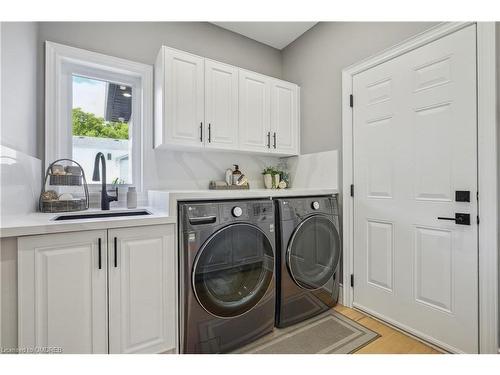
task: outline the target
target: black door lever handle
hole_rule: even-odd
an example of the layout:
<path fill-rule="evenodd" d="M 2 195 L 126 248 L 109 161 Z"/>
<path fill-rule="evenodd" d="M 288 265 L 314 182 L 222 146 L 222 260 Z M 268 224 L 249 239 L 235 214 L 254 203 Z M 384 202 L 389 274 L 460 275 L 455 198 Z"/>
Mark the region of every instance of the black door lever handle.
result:
<path fill-rule="evenodd" d="M 470 225 L 470 214 L 462 213 L 455 213 L 455 217 L 454 218 L 444 217 L 439 217 L 436 219 L 440 220 L 444 220 L 455 221 L 456 224 L 463 225 Z"/>

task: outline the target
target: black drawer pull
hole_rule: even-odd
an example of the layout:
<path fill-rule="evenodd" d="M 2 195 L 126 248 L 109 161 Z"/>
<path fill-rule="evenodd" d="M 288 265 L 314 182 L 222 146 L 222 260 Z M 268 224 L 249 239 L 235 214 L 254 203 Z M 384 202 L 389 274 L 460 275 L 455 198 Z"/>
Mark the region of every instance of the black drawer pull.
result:
<path fill-rule="evenodd" d="M 101 238 L 98 238 L 98 269 L 102 269 L 102 263 L 101 246 Z"/>
<path fill-rule="evenodd" d="M 114 267 L 116 268 L 118 266 L 117 257 L 117 237 L 114 237 Z"/>

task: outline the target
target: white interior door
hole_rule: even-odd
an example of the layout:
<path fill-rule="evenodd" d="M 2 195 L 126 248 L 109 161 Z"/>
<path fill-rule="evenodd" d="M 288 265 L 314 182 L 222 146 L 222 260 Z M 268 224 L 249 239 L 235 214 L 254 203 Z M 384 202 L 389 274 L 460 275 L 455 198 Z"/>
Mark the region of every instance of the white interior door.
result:
<path fill-rule="evenodd" d="M 114 229 L 108 231 L 109 297 L 109 353 L 159 353 L 176 351 L 176 333 L 177 319 L 176 311 L 177 303 L 176 292 L 177 288 L 176 275 L 177 259 L 174 245 L 175 225 L 159 225 L 143 227 Z"/>
<path fill-rule="evenodd" d="M 205 60 L 205 145 L 208 147 L 222 149 L 236 149 L 238 142 L 238 68 L 210 60 Z"/>
<path fill-rule="evenodd" d="M 366 311 L 451 351 L 478 353 L 478 311 L 477 162 L 476 84 L 476 57 L 475 24 L 354 76 L 353 81 L 354 106 L 353 110 L 354 158 L 354 306 Z M 470 214 L 470 226 L 437 217 L 454 218 L 456 213 Z M 471 202 L 456 201 L 456 191 L 468 191 Z"/>
<path fill-rule="evenodd" d="M 239 74 L 239 145 L 241 150 L 248 151 L 269 151 L 271 142 L 270 121 L 270 78 L 256 73 L 240 69 Z"/>

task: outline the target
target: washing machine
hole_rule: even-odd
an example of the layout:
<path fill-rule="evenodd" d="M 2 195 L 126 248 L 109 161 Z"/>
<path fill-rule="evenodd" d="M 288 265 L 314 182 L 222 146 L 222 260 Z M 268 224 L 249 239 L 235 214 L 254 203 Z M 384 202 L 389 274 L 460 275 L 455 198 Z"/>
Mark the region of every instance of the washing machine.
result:
<path fill-rule="evenodd" d="M 241 347 L 266 334 L 273 331 L 275 316 L 275 251 L 274 206 L 271 200 L 236 200 L 234 201 L 190 202 L 179 203 L 178 210 L 180 222 L 179 228 L 180 272 L 180 345 L 182 353 L 226 353 Z"/>
<path fill-rule="evenodd" d="M 319 314 L 332 308 L 338 300 L 339 288 L 341 244 L 337 195 L 327 196 L 302 197 L 282 199 L 276 199 L 277 247 L 276 278 L 277 288 L 276 327 L 286 327 L 302 321 Z"/>

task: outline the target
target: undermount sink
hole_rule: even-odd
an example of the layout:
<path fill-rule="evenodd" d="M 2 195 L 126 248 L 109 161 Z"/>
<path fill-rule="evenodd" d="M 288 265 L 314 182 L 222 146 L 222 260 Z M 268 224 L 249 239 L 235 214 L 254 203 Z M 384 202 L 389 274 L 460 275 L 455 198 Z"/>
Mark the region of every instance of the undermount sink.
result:
<path fill-rule="evenodd" d="M 64 215 L 58 216 L 53 219 L 54 221 L 71 220 L 87 219 L 102 218 L 117 217 L 136 216 L 151 215 L 151 213 L 146 210 L 140 210 L 136 211 L 132 211 L 128 212 L 124 211 L 118 212 L 100 212 L 96 213 L 74 214 Z"/>

